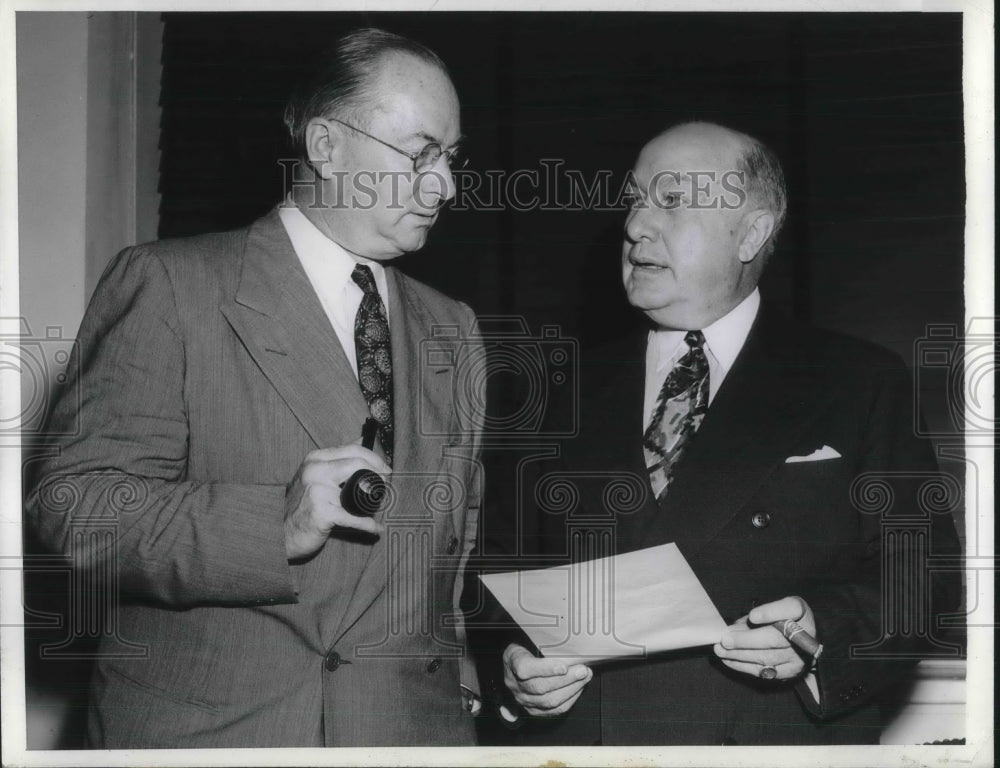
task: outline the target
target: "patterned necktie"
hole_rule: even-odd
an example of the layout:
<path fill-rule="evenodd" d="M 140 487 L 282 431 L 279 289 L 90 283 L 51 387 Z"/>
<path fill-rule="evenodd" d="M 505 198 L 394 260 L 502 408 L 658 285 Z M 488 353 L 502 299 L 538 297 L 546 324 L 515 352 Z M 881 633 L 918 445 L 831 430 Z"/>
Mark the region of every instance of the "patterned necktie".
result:
<path fill-rule="evenodd" d="M 352 272 L 351 278 L 362 290 L 364 294 L 355 319 L 355 341 L 359 382 L 372 416 L 379 422 L 379 436 L 387 461 L 391 466 L 393 454 L 393 395 L 392 368 L 389 330 L 385 308 L 377 289 L 369 266 L 359 264 Z"/>
<path fill-rule="evenodd" d="M 673 478 L 672 469 L 684 453 L 706 412 L 709 392 L 709 366 L 703 347 L 705 339 L 701 331 L 689 331 L 683 339 L 690 349 L 676 364 L 667 377 L 660 392 L 649 424 L 643 436 L 644 454 L 652 488 L 657 499 L 663 495 Z"/>

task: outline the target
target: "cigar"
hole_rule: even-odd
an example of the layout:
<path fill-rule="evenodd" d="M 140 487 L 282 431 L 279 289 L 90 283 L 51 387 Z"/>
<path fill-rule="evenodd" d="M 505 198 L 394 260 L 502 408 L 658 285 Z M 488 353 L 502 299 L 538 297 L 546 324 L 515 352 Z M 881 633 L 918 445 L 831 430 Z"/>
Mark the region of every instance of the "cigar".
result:
<path fill-rule="evenodd" d="M 773 624 L 789 642 L 814 660 L 818 660 L 824 647 L 813 637 L 795 620 L 774 621 Z"/>

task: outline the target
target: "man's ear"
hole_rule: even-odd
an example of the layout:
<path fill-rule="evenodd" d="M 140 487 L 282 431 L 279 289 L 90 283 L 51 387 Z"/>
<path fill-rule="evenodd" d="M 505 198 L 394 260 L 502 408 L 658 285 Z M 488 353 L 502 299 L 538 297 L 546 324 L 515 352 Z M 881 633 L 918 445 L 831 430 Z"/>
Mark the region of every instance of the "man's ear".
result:
<path fill-rule="evenodd" d="M 339 145 L 340 139 L 339 133 L 324 119 L 317 117 L 308 122 L 305 132 L 305 145 L 306 153 L 310 162 L 322 178 L 327 179 L 331 178 L 335 167 L 334 156 Z"/>
<path fill-rule="evenodd" d="M 772 213 L 763 209 L 750 212 L 743 221 L 744 233 L 739 248 L 739 260 L 746 265 L 752 262 L 767 241 L 774 229 L 775 220 Z"/>

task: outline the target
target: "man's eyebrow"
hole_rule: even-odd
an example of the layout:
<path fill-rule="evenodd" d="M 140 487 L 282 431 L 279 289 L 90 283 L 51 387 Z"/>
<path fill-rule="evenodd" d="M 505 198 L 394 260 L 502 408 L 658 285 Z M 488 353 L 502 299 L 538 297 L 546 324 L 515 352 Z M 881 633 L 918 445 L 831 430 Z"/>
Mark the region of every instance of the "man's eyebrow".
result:
<path fill-rule="evenodd" d="M 447 146 L 442 140 L 437 137 L 422 131 L 420 131 L 411 135 L 409 138 L 418 138 L 430 143 L 435 143 L 442 147 Z M 463 134 L 458 137 L 458 139 L 450 146 L 457 146 L 464 142 L 467 137 Z"/>

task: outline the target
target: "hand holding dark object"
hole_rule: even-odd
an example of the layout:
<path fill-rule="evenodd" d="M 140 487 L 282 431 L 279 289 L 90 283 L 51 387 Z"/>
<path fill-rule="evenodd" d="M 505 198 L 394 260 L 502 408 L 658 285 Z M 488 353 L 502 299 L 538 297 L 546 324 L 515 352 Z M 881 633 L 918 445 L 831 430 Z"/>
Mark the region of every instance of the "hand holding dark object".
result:
<path fill-rule="evenodd" d="M 381 534 L 385 527 L 369 517 L 349 513 L 340 502 L 341 490 L 348 480 L 359 473 L 387 474 L 392 470 L 377 454 L 355 443 L 348 445 L 314 451 L 308 454 L 286 489 L 285 498 L 285 542 L 288 560 L 295 560 L 310 556 L 323 547 L 334 527 L 351 528 L 373 534 Z"/>
<path fill-rule="evenodd" d="M 377 512 L 386 495 L 387 489 L 384 479 L 378 474 L 370 470 L 362 469 L 352 474 L 341 486 L 340 502 L 342 507 L 352 515 L 363 517 L 371 517 Z M 362 447 L 369 450 L 373 449 L 379 425 L 378 421 L 370 417 L 365 422 L 362 431 Z"/>
<path fill-rule="evenodd" d="M 364 517 L 373 517 L 378 510 L 387 493 L 386 483 L 381 476 L 370 470 L 363 469 L 354 473 L 343 483 L 340 498 L 341 506 L 352 515 Z"/>

